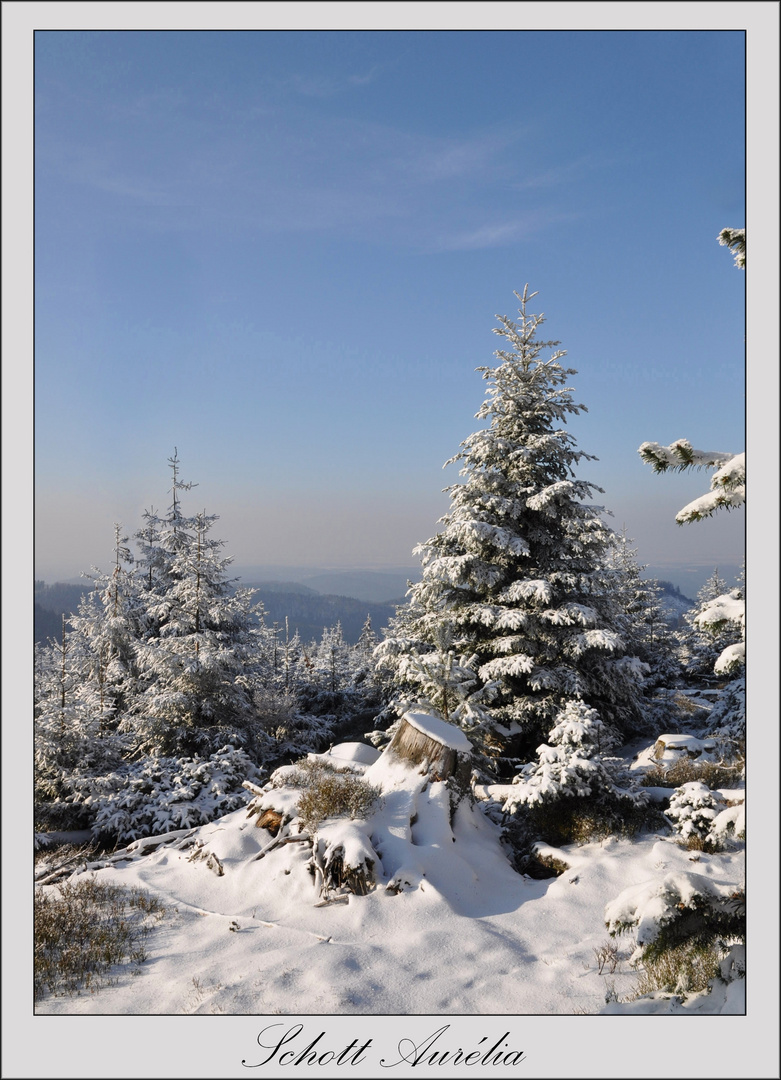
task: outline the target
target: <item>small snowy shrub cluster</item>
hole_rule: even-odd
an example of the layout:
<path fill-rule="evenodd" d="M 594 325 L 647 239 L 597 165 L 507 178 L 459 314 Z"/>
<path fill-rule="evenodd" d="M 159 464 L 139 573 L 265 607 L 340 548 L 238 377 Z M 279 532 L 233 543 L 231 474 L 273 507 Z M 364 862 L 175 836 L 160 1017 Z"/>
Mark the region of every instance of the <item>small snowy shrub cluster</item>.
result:
<path fill-rule="evenodd" d="M 38 887 L 34 895 L 34 999 L 38 1000 L 47 993 L 73 994 L 88 990 L 93 992 L 105 984 L 105 976 L 111 966 L 127 960 L 140 964 L 146 957 L 144 943 L 149 931 L 149 916 L 162 918 L 165 910 L 158 900 L 136 888 L 129 890 L 88 877 L 49 889 Z"/>
<path fill-rule="evenodd" d="M 298 804 L 298 814 L 307 830 L 314 832 L 323 820 L 340 817 L 365 818 L 376 806 L 380 797 L 379 791 L 350 770 L 340 770 L 325 761 L 307 759 L 296 764 L 295 771 L 286 774 L 286 783 L 303 788 Z"/>
<path fill-rule="evenodd" d="M 205 824 L 246 804 L 247 796 L 242 787 L 243 780 L 257 778 L 257 770 L 245 752 L 228 746 L 211 755 L 208 759 L 163 757 L 149 758 L 102 777 L 92 777 L 79 783 L 73 798 L 90 810 L 93 817 L 92 833 L 106 843 L 112 842 L 119 845 L 144 837 Z"/>
<path fill-rule="evenodd" d="M 670 873 L 663 879 L 629 887 L 605 907 L 605 921 L 612 937 L 635 929 L 637 946 L 629 961 L 640 973 L 631 1001 L 650 995 L 691 994 L 710 991 L 718 981 L 724 984 L 744 977 L 745 967 L 741 942 L 745 942 L 745 892 L 732 885 L 718 883 L 711 878 L 686 872 Z"/>
<path fill-rule="evenodd" d="M 706 991 L 711 980 L 720 975 L 720 964 L 718 951 L 700 944 L 684 943 L 654 957 L 646 959 L 639 968 L 638 979 L 632 1000 L 658 992 L 676 994 L 696 993 Z"/>
<path fill-rule="evenodd" d="M 714 851 L 719 850 L 732 838 L 739 839 L 745 836 L 745 813 L 744 804 L 730 807 L 720 793 L 711 790 L 703 783 L 689 782 L 676 789 L 671 799 L 666 815 L 673 822 L 673 828 L 690 847 Z"/>
<path fill-rule="evenodd" d="M 605 921 L 611 936 L 636 929 L 637 946 L 631 960 L 644 964 L 683 944 L 712 947 L 720 942 L 745 940 L 745 892 L 730 885 L 721 884 L 706 876 L 687 872 L 675 872 L 666 875 L 662 880 L 654 880 L 627 888 L 605 907 Z"/>
<path fill-rule="evenodd" d="M 713 791 L 704 784 L 696 781 L 687 783 L 676 789 L 670 800 L 669 808 L 666 816 L 672 820 L 674 829 L 684 841 L 695 839 L 703 842 L 707 840 L 714 821 L 720 810 L 724 808 L 725 802 L 718 792 Z"/>

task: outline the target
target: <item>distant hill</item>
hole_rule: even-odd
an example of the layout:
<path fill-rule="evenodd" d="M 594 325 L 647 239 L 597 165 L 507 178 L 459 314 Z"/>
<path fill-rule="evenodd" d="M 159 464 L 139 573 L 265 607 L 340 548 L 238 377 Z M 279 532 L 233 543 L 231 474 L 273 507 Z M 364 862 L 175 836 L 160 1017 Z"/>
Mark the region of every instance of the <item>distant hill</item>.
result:
<path fill-rule="evenodd" d="M 49 585 L 42 581 L 36 580 L 34 586 L 34 642 L 45 642 L 50 638 L 61 641 L 62 617 L 76 612 L 82 596 L 91 590 L 92 586 L 88 582 L 79 585 L 59 582 Z"/>
<path fill-rule="evenodd" d="M 420 570 L 411 569 L 407 571 L 391 572 L 367 571 L 334 571 L 322 572 L 303 579 L 305 584 L 323 594 L 351 597 L 368 602 L 383 603 L 402 600 L 406 594 L 409 580 L 420 580 Z"/>
<path fill-rule="evenodd" d="M 683 614 L 694 606 L 694 601 L 683 595 L 678 586 L 669 581 L 663 580 L 657 580 L 662 592 L 660 599 L 667 616 L 667 621 L 671 627 L 675 628 L 684 625 Z"/>
<path fill-rule="evenodd" d="M 741 564 L 723 561 L 713 565 L 671 564 L 651 564 L 644 566 L 643 577 L 653 577 L 679 587 L 683 595 L 687 597 L 695 597 L 700 589 L 704 586 L 716 568 L 720 576 L 728 583 L 728 587 L 733 587 L 734 582 L 741 571 Z"/>
<path fill-rule="evenodd" d="M 315 596 L 319 594 L 319 590 L 295 581 L 263 581 L 254 583 L 250 583 L 240 580 L 239 586 L 262 590 L 266 593 L 281 593 L 307 595 Z"/>
<path fill-rule="evenodd" d="M 283 591 L 278 587 L 280 583 L 246 583 L 255 590 L 254 602 L 261 602 L 266 613 L 266 624 L 270 626 L 276 622 L 284 635 L 285 621 L 287 616 L 291 637 L 297 629 L 304 643 L 320 640 L 324 629 L 341 622 L 344 640 L 353 645 L 357 642 L 368 614 L 371 618 L 373 628 L 379 639 L 383 629 L 395 613 L 395 605 L 391 603 L 373 603 L 351 597 L 336 595 L 323 595 L 294 586 L 295 591 Z"/>
<path fill-rule="evenodd" d="M 373 628 L 378 636 L 395 613 L 394 602 L 380 603 L 343 595 L 323 595 L 310 586 L 295 582 L 268 581 L 259 583 L 240 581 L 241 585 L 256 589 L 254 600 L 263 604 L 268 626 L 277 621 L 283 633 L 287 616 L 291 637 L 297 629 L 304 643 L 321 639 L 324 628 L 333 626 L 340 620 L 345 641 L 352 644 L 357 642 L 367 616 L 371 616 Z M 50 639 L 61 640 L 62 615 L 68 616 L 77 611 L 80 598 L 93 587 L 87 582 L 82 585 L 59 583 L 51 585 L 36 580 L 34 596 L 34 641 L 43 643 Z"/>

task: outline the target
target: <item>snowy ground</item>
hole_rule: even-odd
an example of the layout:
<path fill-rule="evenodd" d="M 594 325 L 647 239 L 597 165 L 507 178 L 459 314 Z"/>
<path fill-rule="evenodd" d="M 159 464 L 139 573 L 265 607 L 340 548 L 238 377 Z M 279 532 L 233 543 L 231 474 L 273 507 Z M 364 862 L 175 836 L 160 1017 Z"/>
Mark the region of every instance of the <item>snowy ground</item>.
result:
<path fill-rule="evenodd" d="M 595 951 L 609 941 L 604 922 L 605 905 L 625 889 L 679 871 L 694 871 L 720 882 L 743 882 L 743 852 L 709 855 L 682 850 L 670 837 L 655 836 L 566 847 L 555 854 L 570 866 L 560 877 L 539 881 L 516 874 L 499 844 L 498 829 L 485 815 L 480 804 L 460 803 L 451 828 L 446 785 L 427 783 L 413 770 L 381 760 L 367 772 L 383 782 L 385 801 L 370 830 L 381 858 L 377 887 L 370 894 L 323 906 L 308 869 L 310 846 L 293 842 L 255 860 L 270 835 L 241 809 L 190 834 L 216 856 L 224 871 L 219 877 L 203 857 L 192 861 L 193 847 L 177 850 L 181 839 L 95 872 L 98 878 L 144 888 L 162 901 L 167 913 L 148 938 L 146 963 L 119 971 L 118 983 L 92 995 L 44 998 L 37 1013 L 130 1014 L 595 1014 L 605 1006 L 606 996 L 630 997 L 637 977 L 626 961 L 635 946 L 632 938 L 618 939 L 622 961 L 616 970 L 600 969 Z M 726 1001 L 713 995 L 672 1006 L 673 1011 L 743 1011 L 739 995 Z M 654 1009 L 671 1010 L 670 1001 L 654 1003 Z M 385 890 L 392 881 L 402 888 L 397 894 Z"/>
<path fill-rule="evenodd" d="M 627 962 L 635 941 L 621 938 L 618 969 L 600 968 L 596 952 L 609 940 L 604 922 L 605 906 L 625 889 L 688 870 L 729 884 L 743 882 L 743 853 L 691 854 L 661 834 L 563 848 L 557 853 L 570 867 L 560 877 L 535 881 L 512 871 L 481 803 L 462 802 L 451 825 L 443 787 L 381 761 L 371 768 L 386 797 L 369 833 L 379 856 L 377 887 L 370 893 L 323 907 L 308 866 L 309 845 L 289 843 L 256 860 L 270 836 L 242 809 L 197 830 L 186 841 L 203 841 L 203 848 L 178 849 L 179 837 L 145 855 L 143 841 L 133 856 L 94 872 L 98 878 L 144 888 L 162 901 L 167 911 L 148 937 L 146 961 L 114 969 L 115 985 L 75 997 L 47 997 L 14 1024 L 3 1055 L 13 1058 L 14 1070 L 2 1074 L 23 1077 L 253 1076 L 422 1076 L 635 1077 L 686 1076 L 775 1077 L 777 957 L 749 959 L 749 1007 L 744 1016 L 743 986 L 678 1002 L 645 999 L 620 1006 L 624 1015 L 613 1016 L 605 997 L 631 998 L 637 976 Z M 224 868 L 220 876 L 192 851 L 213 852 Z M 485 1065 L 481 1054 L 495 1045 L 499 1048 Z M 385 891 L 389 882 L 401 883 L 401 892 Z"/>

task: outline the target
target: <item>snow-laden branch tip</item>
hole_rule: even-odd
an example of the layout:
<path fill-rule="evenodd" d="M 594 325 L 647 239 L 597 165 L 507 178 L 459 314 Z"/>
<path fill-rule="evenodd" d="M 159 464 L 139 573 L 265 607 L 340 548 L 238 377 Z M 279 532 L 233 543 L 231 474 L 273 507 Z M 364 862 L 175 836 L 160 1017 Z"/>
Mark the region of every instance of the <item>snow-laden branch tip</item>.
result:
<path fill-rule="evenodd" d="M 746 233 L 745 228 L 737 229 L 728 227 L 721 230 L 718 239 L 720 244 L 727 247 L 733 252 L 735 261 L 735 266 L 740 269 L 745 269 L 746 261 Z"/>
<path fill-rule="evenodd" d="M 687 439 L 678 439 L 667 447 L 654 442 L 644 442 L 637 450 L 644 462 L 651 465 L 656 472 L 663 472 L 670 469 L 681 471 L 691 468 L 710 468 L 723 466 L 733 458 L 732 453 L 717 451 L 703 451 L 695 449 Z"/>
<path fill-rule="evenodd" d="M 745 452 L 731 457 L 714 474 L 711 479 L 711 490 L 688 504 L 677 513 L 676 520 L 681 524 L 701 519 L 711 515 L 720 508 L 732 509 L 744 505 L 746 494 Z"/>
<path fill-rule="evenodd" d="M 704 628 L 716 630 L 720 629 L 727 623 L 737 623 L 741 628 L 745 626 L 745 601 L 739 594 L 738 590 L 734 589 L 709 601 L 695 618 L 695 623 Z"/>
<path fill-rule="evenodd" d="M 732 674 L 745 664 L 745 642 L 739 642 L 725 648 L 718 658 L 714 666 L 714 672 L 719 675 L 726 674 Z"/>
<path fill-rule="evenodd" d="M 686 439 L 681 439 L 665 447 L 657 443 L 645 442 L 639 447 L 638 452 L 644 462 L 651 465 L 655 472 L 664 472 L 671 469 L 681 471 L 692 468 L 716 468 L 711 478 L 710 491 L 689 503 L 678 512 L 676 519 L 679 525 L 709 517 L 720 508 L 733 509 L 744 504 L 746 496 L 746 478 L 745 453 L 734 454 L 723 452 L 695 450 Z"/>

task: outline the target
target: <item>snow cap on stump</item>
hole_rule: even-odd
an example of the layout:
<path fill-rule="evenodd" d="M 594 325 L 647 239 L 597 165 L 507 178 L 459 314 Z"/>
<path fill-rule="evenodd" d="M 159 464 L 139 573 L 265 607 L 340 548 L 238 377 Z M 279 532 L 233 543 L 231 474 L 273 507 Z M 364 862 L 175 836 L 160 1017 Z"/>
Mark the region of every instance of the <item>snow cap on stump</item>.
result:
<path fill-rule="evenodd" d="M 432 714 L 417 712 L 408 712 L 403 715 L 401 723 L 387 749 L 412 765 L 425 764 L 426 770 L 434 780 L 444 780 L 468 767 L 472 747 L 462 730 Z"/>

